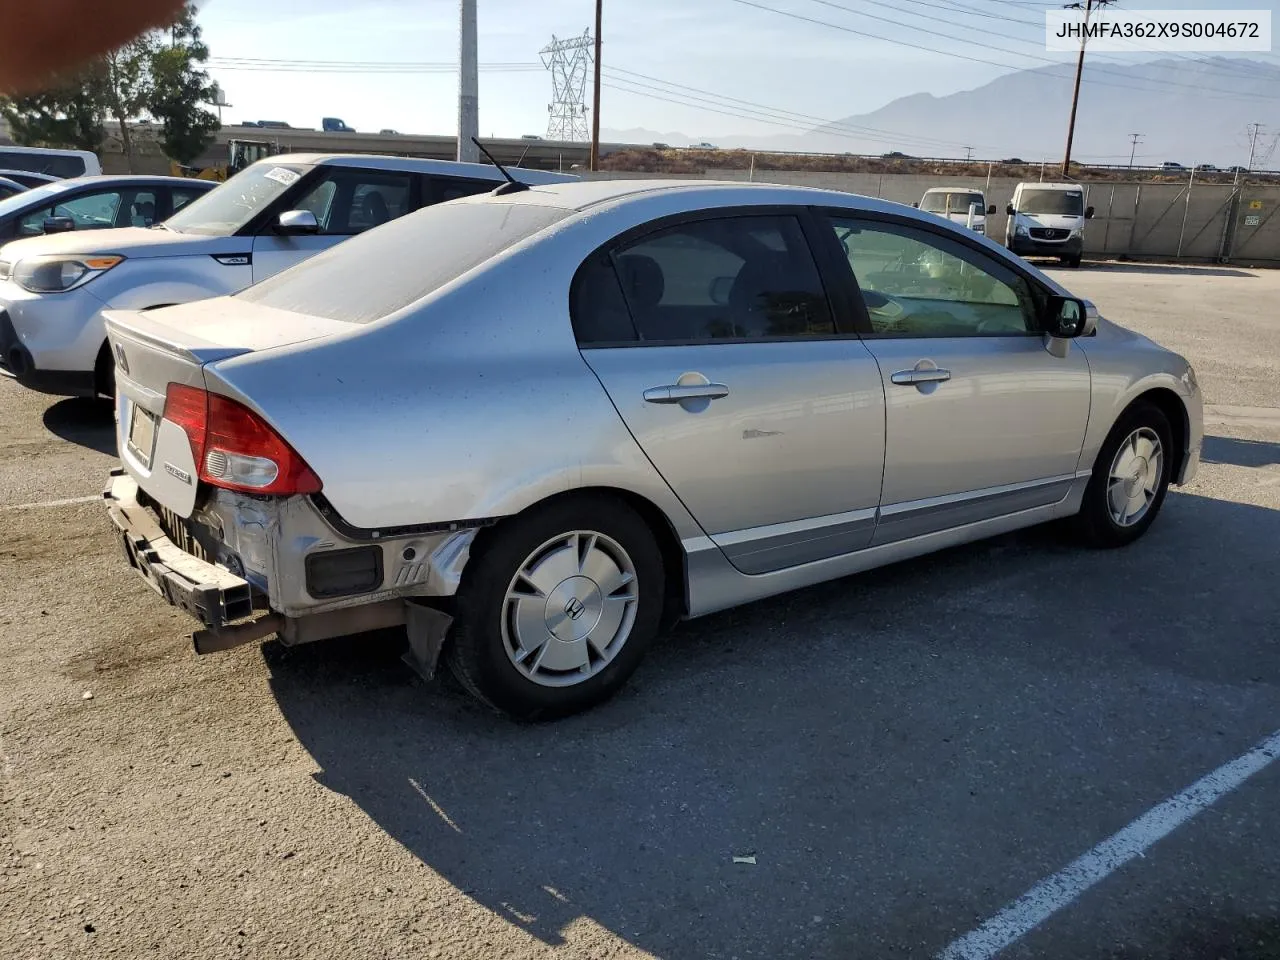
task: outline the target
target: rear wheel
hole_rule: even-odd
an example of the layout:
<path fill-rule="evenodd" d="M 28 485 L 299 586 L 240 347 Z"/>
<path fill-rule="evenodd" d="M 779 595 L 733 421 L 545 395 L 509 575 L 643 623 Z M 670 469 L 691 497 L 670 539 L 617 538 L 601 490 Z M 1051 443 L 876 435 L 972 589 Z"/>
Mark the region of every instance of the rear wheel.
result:
<path fill-rule="evenodd" d="M 469 563 L 459 593 L 454 630 L 446 649 L 447 664 L 463 685 L 495 709 L 519 719 L 547 719 L 580 711 L 611 697 L 635 670 L 657 630 L 662 616 L 664 581 L 662 554 L 643 519 L 621 501 L 592 495 L 564 500 L 515 519 L 485 533 Z"/>
<path fill-rule="evenodd" d="M 1158 407 L 1148 403 L 1138 403 L 1126 411 L 1116 423 L 1099 453 L 1080 512 L 1075 519 L 1077 529 L 1090 545 L 1107 548 L 1127 545 L 1142 536 L 1154 521 L 1165 499 L 1172 471 L 1172 433 L 1167 417 Z"/>

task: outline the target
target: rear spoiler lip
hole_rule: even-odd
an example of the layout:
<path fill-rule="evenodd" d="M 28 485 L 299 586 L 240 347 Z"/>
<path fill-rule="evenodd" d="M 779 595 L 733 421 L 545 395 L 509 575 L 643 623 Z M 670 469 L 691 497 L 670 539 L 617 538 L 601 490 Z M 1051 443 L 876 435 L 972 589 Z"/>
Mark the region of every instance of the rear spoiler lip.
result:
<path fill-rule="evenodd" d="M 133 310 L 105 310 L 103 316 L 108 336 L 122 336 L 162 350 L 202 367 L 206 364 L 252 352 L 251 348 L 219 345 L 186 335 L 186 343 L 178 343 L 175 337 L 180 331 L 169 325 L 148 316 L 149 311 Z"/>

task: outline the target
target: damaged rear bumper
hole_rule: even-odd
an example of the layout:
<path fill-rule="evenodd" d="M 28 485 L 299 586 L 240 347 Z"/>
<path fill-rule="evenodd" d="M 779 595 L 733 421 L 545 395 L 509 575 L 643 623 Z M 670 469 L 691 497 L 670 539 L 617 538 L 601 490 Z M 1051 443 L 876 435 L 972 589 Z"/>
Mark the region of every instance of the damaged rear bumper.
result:
<path fill-rule="evenodd" d="M 379 582 L 363 596 L 321 597 L 310 595 L 305 574 L 307 558 L 347 546 L 308 528 L 313 516 L 299 517 L 297 505 L 271 505 L 255 500 L 245 507 L 257 536 L 251 553 L 246 542 L 225 535 L 245 519 L 234 495 L 205 506 L 201 515 L 212 522 L 235 549 L 220 550 L 218 563 L 197 555 L 187 538 L 175 533 L 183 544 L 175 543 L 133 478 L 120 469 L 111 472 L 104 494 L 106 507 L 128 562 L 161 597 L 198 620 L 203 628 L 192 635 L 196 653 L 212 653 L 277 634 L 284 643 L 292 645 L 402 625 L 407 627 L 411 646 L 410 665 L 430 678 L 452 618 L 430 607 L 427 598 L 451 595 L 456 587 L 474 531 L 443 536 L 425 556 L 401 545 L 398 558 L 418 561 L 378 565 Z M 377 545 L 380 553 L 399 546 L 394 542 Z M 281 545 L 302 548 L 282 556 Z M 419 537 L 414 546 L 426 546 Z"/>

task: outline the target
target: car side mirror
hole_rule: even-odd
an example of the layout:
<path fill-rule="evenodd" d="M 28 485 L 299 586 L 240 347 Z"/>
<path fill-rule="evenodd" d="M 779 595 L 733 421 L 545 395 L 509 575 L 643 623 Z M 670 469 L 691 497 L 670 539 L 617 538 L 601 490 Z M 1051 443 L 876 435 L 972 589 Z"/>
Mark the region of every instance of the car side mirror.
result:
<path fill-rule="evenodd" d="M 292 210 L 281 213 L 278 219 L 275 230 L 278 234 L 287 235 L 313 235 L 319 233 L 319 225 L 315 214 L 308 210 Z"/>
<path fill-rule="evenodd" d="M 1090 206 L 1085 209 L 1084 215 L 1085 219 L 1092 219 L 1094 215 L 1094 207 Z"/>
<path fill-rule="evenodd" d="M 919 203 L 917 202 L 912 202 L 911 205 L 914 209 L 919 207 Z"/>
<path fill-rule="evenodd" d="M 1015 211 L 1014 207 L 1012 204 L 1008 204 L 1005 211 L 1007 216 L 1015 216 Z"/>
<path fill-rule="evenodd" d="M 997 210 L 996 205 L 992 204 L 987 207 L 986 214 L 988 215 L 992 215 L 996 214 Z"/>
<path fill-rule="evenodd" d="M 55 234 L 65 232 L 73 232 L 76 228 L 76 224 L 73 218 L 69 217 L 49 217 L 44 220 L 42 226 L 42 230 L 44 234 Z"/>
<path fill-rule="evenodd" d="M 1055 338 L 1070 339 L 1088 335 L 1096 326 L 1097 311 L 1090 302 L 1075 298 L 1056 295 L 1051 295 L 1046 306 L 1043 332 Z"/>

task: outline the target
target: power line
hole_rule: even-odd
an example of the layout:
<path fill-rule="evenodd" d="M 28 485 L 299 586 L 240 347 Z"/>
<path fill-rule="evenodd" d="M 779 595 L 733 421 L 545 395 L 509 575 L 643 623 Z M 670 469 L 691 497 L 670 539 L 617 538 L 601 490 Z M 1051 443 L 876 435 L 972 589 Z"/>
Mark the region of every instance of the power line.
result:
<path fill-rule="evenodd" d="M 862 1 L 912 16 L 980 32 L 981 28 L 957 24 L 950 20 L 935 16 L 906 10 L 884 0 L 864 0 Z M 1155 80 L 1148 78 L 1136 78 L 1126 73 L 1097 67 L 1094 73 L 1104 73 L 1139 82 L 1148 82 L 1178 86 L 1199 90 L 1208 89 L 1239 96 L 1234 91 L 1219 91 L 1215 88 L 1205 88 L 1197 84 L 1181 83 L 1177 81 Z M 1058 65 L 1061 61 L 1037 54 L 1027 53 L 990 44 L 965 40 L 966 45 L 983 47 L 998 52 L 1006 53 L 1049 64 Z M 900 21 L 859 10 L 831 0 L 810 0 L 827 7 L 893 24 L 900 25 Z M 950 40 L 955 39 L 952 35 L 922 27 L 913 27 L 917 31 Z M 1178 58 L 1198 62 L 1194 58 L 1178 56 Z M 924 0 L 907 0 L 917 4 Z M 1168 55 L 1175 56 L 1175 51 L 1167 51 Z M 1030 25 L 1031 21 L 1019 21 L 1018 22 Z M 1112 82 L 1112 86 L 1121 86 Z M 1090 81 L 1100 83 L 1104 81 Z"/>
<path fill-rule="evenodd" d="M 1009 64 L 940 49 L 880 35 L 796 13 L 791 11 L 783 10 L 750 0 L 732 0 L 732 2 L 782 16 L 852 34 L 930 53 L 1007 69 Z M 1273 100 L 1278 98 L 1274 95 L 1249 94 L 1236 91 L 1229 91 L 1192 84 L 1182 84 L 1175 81 L 1149 81 L 1166 86 L 1181 86 L 1201 92 L 1210 91 L 1224 93 L 1234 100 L 1243 98 Z M 1087 82 L 1119 88 L 1127 88 L 1147 93 L 1156 92 L 1148 88 L 1137 87 L 1104 80 L 1091 80 Z M 999 48 L 991 48 L 1003 52 L 1028 57 L 1033 56 Z M 1060 62 L 1044 58 L 1036 57 L 1057 66 Z M 828 5 L 839 6 L 828 0 L 820 0 Z M 866 15 L 849 8 L 843 8 L 850 12 Z"/>
<path fill-rule="evenodd" d="M 458 63 L 452 62 L 303 61 L 221 57 L 212 57 L 207 64 L 212 69 L 263 72 L 350 73 L 359 74 L 424 74 L 435 73 L 450 74 L 458 71 Z M 479 69 L 491 72 L 541 72 L 545 69 L 540 63 L 510 62 L 481 63 Z"/>
<path fill-rule="evenodd" d="M 940 138 L 908 134 L 840 121 L 833 121 L 819 117 L 773 107 L 670 81 L 617 67 L 608 67 L 610 74 L 624 74 L 628 76 L 613 78 L 638 86 L 686 97 L 696 94 L 722 101 L 735 108 L 745 107 L 776 115 L 787 121 L 802 121 L 819 127 L 836 129 L 854 134 L 867 134 L 869 139 L 876 139 L 875 135 L 883 135 L 898 142 L 908 141 L 924 145 L 954 147 L 964 146 L 960 142 Z M 662 85 L 673 90 L 665 90 L 639 82 L 643 80 Z M 692 97 L 701 101 L 704 97 Z M 988 148 L 992 145 L 978 144 Z"/>
<path fill-rule="evenodd" d="M 1027 27 L 1043 35 L 1044 22 L 1017 17 L 1009 13 L 992 13 L 974 8 L 953 0 L 902 0 L 907 3 L 928 8 L 996 20 L 1006 25 L 1013 24 Z M 1163 49 L 1150 52 L 1216 70 L 1236 81 L 1244 76 L 1260 79 L 1269 79 L 1255 71 L 1264 64 L 1249 61 L 1239 62 L 1229 59 L 1224 63 L 1211 63 L 1203 59 L 1171 50 Z M 974 32 L 989 33 L 988 28 L 960 23 L 937 17 L 926 17 Z M 1093 58 L 1106 57 L 1108 63 L 1125 64 L 1130 62 L 1115 54 L 1110 55 L 1095 53 Z M 926 15 L 894 7 L 911 16 L 922 17 Z M 891 8 L 893 4 L 882 4 Z"/>

